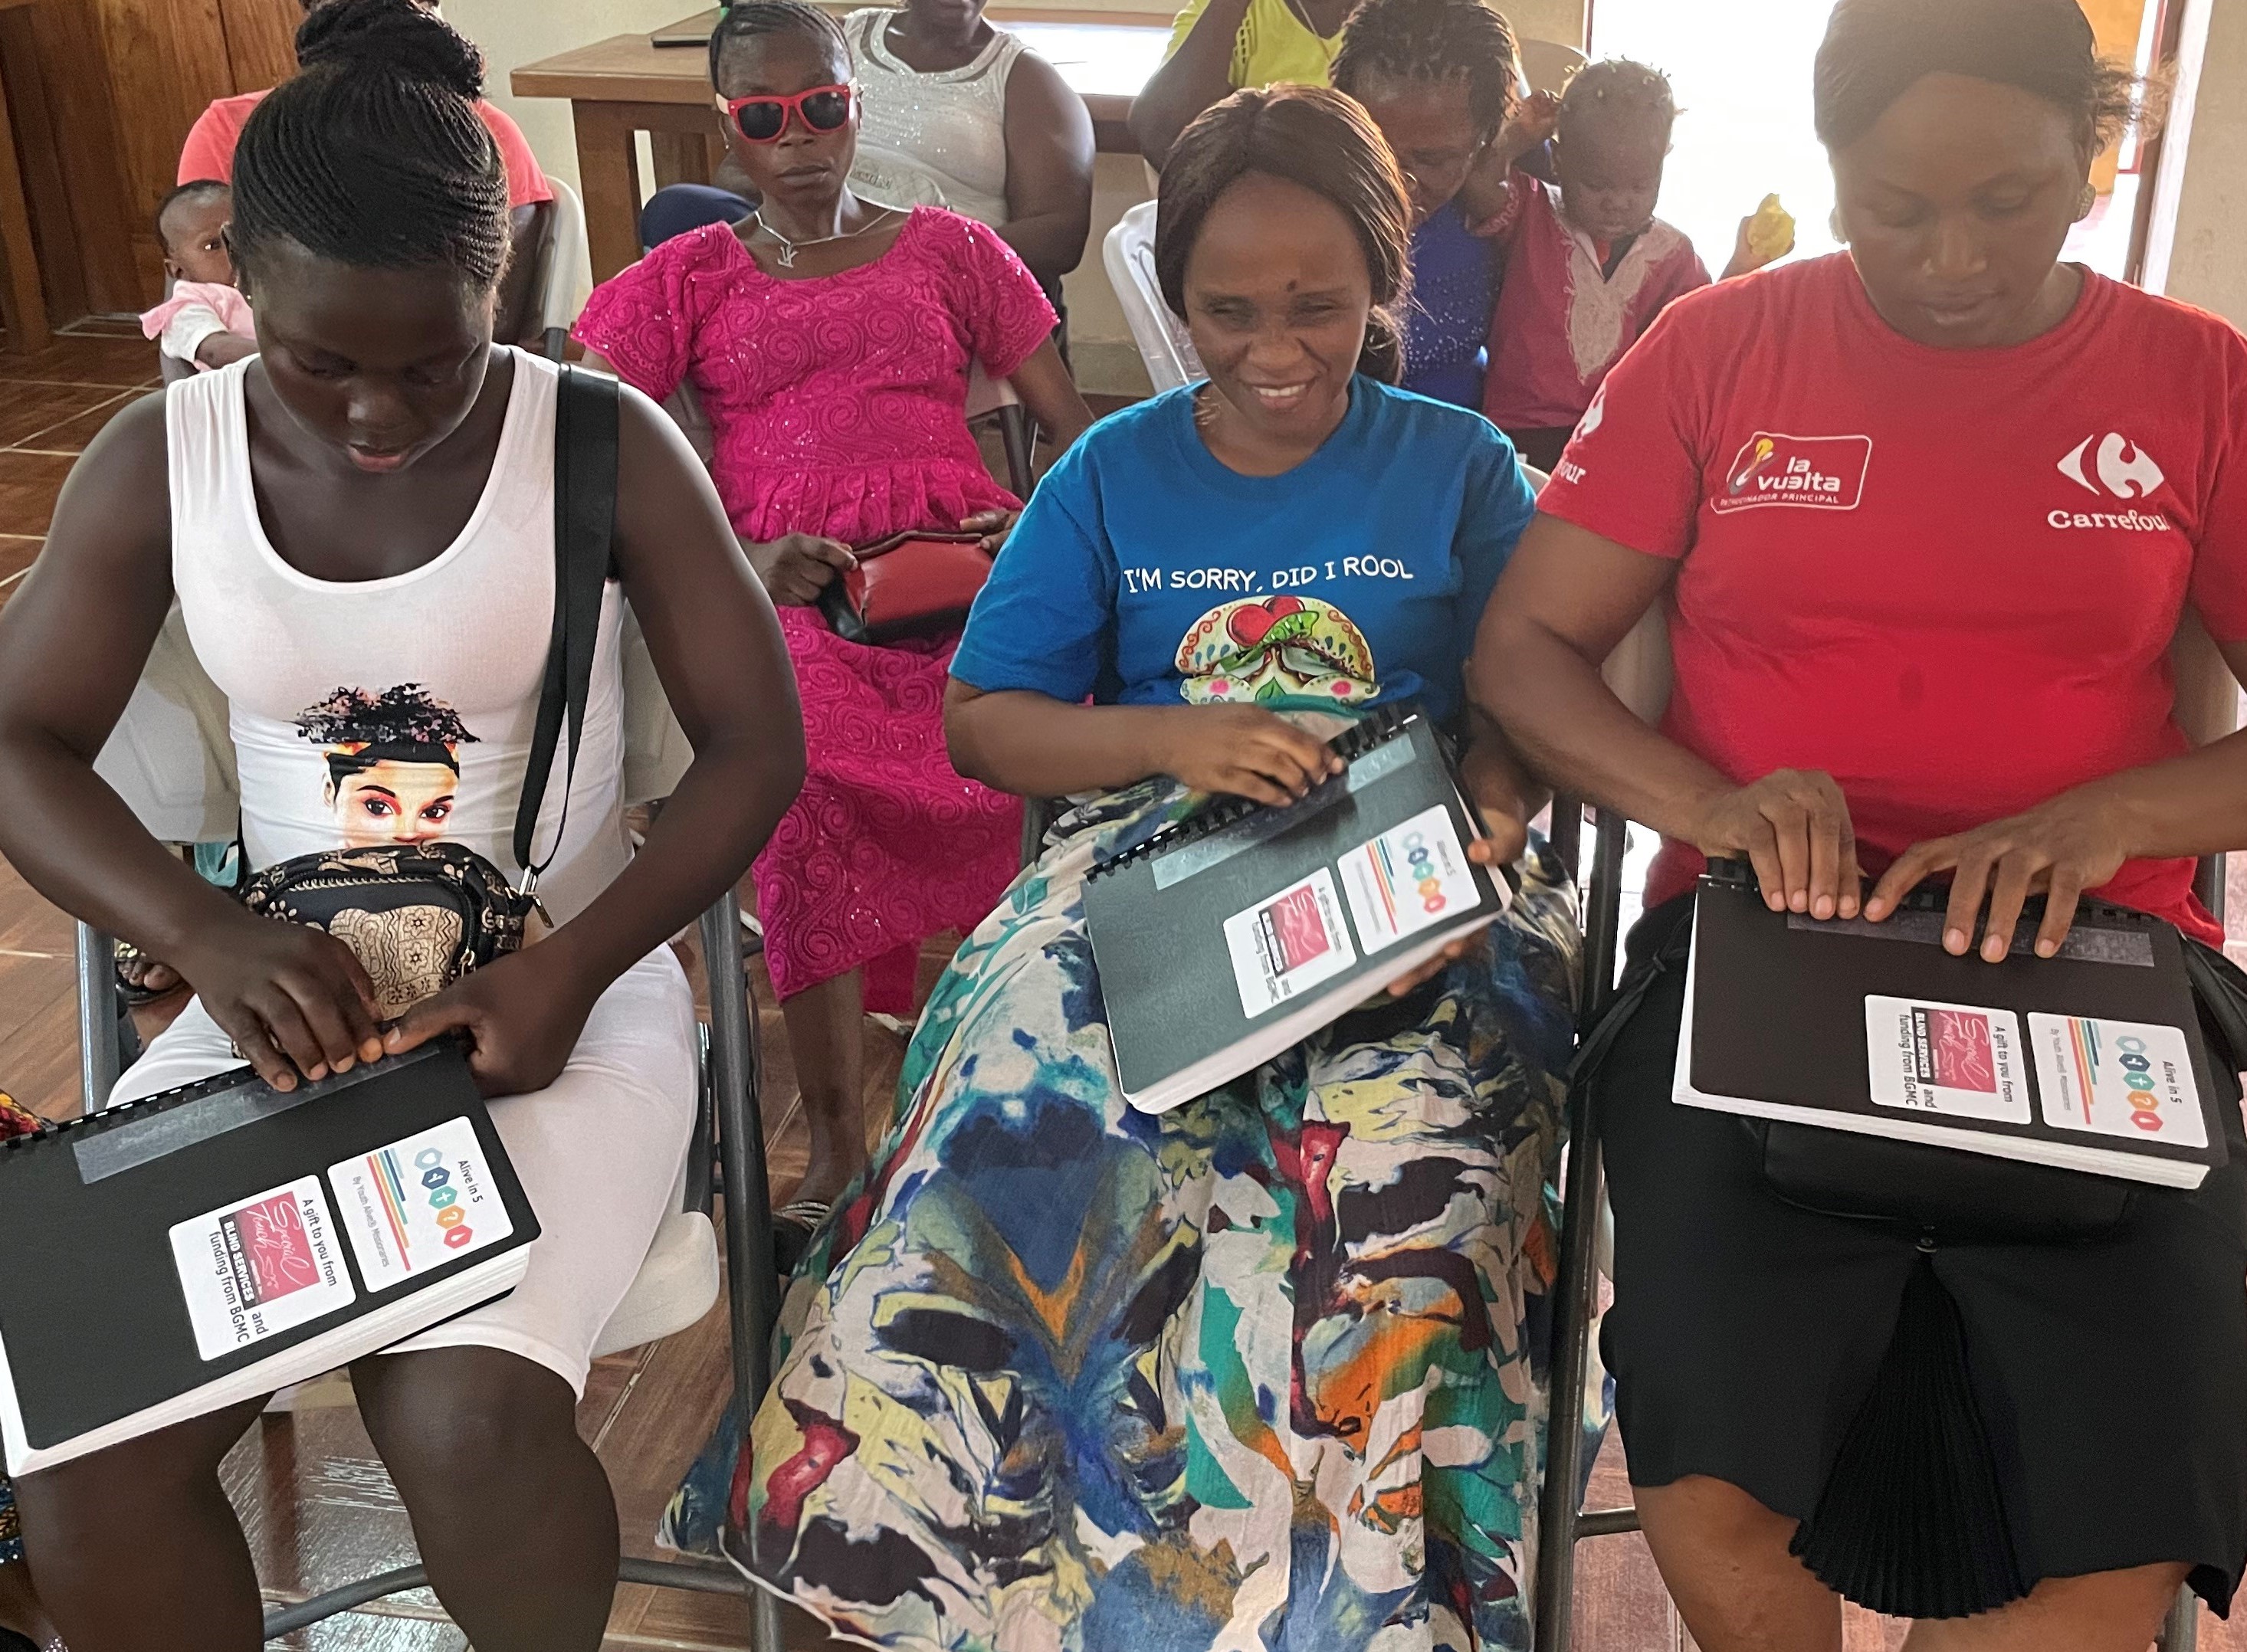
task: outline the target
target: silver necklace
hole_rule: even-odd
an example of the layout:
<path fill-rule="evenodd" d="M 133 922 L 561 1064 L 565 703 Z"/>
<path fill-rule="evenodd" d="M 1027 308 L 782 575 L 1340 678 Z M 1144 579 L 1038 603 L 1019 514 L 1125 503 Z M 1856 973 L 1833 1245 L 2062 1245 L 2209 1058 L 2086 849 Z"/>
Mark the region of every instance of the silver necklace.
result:
<path fill-rule="evenodd" d="M 884 208 L 859 229 L 830 236 L 794 242 L 784 236 L 757 215 L 756 230 L 769 237 L 777 246 L 776 260 L 782 269 L 793 269 L 799 251 L 804 249 L 852 239 L 870 232 L 895 215 L 896 208 Z"/>

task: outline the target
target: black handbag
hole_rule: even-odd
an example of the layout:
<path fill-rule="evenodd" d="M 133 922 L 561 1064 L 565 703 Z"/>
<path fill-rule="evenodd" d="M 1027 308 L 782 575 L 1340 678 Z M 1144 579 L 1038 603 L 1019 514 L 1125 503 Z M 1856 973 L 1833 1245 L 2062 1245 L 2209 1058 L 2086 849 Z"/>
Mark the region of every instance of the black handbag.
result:
<path fill-rule="evenodd" d="M 1759 1151 L 1764 1176 L 1778 1198 L 1820 1213 L 1905 1226 L 1930 1243 L 2073 1244 L 2096 1240 L 2122 1228 L 2148 1190 L 2143 1184 L 2093 1173 L 2013 1161 L 1937 1146 L 1861 1137 L 1804 1124 L 1741 1117 Z M 2202 1025 L 2218 1072 L 2237 1073 L 2247 1062 L 2247 978 L 2221 953 L 2187 936 L 2182 951 Z M 2042 922 L 2044 901 L 2039 896 L 2028 902 L 2020 923 L 2032 928 Z M 1947 905 L 1948 890 L 1931 890 L 1917 897 L 1924 905 Z M 2085 915 L 2116 910 L 2085 901 Z"/>
<path fill-rule="evenodd" d="M 1738 1116 L 1767 1185 L 1783 1201 L 1815 1213 L 1900 1227 L 1931 1243 L 2081 1244 L 2113 1232 L 2127 1222 L 2147 1188 L 2120 1178 L 2009 1160 L 1925 1143 L 1900 1142 L 1800 1123 Z M 2182 952 L 2201 1014 L 2203 1033 L 2235 1072 L 2247 1065 L 2247 977 L 2221 954 L 2187 936 Z M 1574 1081 L 1592 1082 L 1606 1048 L 1659 974 L 1684 967 L 1693 933 L 1690 903 L 1683 903 L 1674 926 L 1627 979 L 1609 1014 L 1586 1037 Z M 1905 904 L 1940 907 L 1948 903 L 1947 890 L 1917 891 Z M 2041 898 L 2032 899 L 2021 922 L 2032 926 L 2042 919 Z"/>
<path fill-rule="evenodd" d="M 511 846 L 522 877 L 512 885 L 494 863 L 465 846 L 446 842 L 365 847 L 298 856 L 267 867 L 246 880 L 239 897 L 250 912 L 321 930 L 350 946 L 374 983 L 379 1016 L 390 1020 L 475 970 L 519 949 L 546 922 L 536 884 L 561 844 L 588 700 L 604 586 L 612 571 L 612 540 L 617 497 L 618 393 L 614 379 L 563 365 L 557 389 L 555 464 L 555 599 L 550 645 Z M 569 730 L 563 813 L 544 858 L 533 860 L 537 821 L 565 718 Z"/>

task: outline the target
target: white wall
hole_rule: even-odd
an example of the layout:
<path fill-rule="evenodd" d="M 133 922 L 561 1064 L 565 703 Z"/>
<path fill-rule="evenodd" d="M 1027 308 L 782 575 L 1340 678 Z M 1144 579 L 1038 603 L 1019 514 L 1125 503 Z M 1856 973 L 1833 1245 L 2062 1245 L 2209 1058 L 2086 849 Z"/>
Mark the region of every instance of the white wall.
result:
<path fill-rule="evenodd" d="M 1585 44 L 1587 0 L 1499 0 L 1499 6 L 1520 38 L 1546 40 L 1582 48 Z"/>
<path fill-rule="evenodd" d="M 1151 195 L 1147 167 L 1140 156 L 1103 154 L 1096 159 L 1091 231 L 1083 264 L 1064 281 L 1073 366 L 1081 387 L 1092 393 L 1137 396 L 1147 394 L 1151 386 L 1103 264 L 1103 241 L 1125 209 Z"/>
<path fill-rule="evenodd" d="M 575 140 L 567 102 L 549 99 L 516 99 L 509 89 L 509 77 L 516 66 L 621 33 L 652 31 L 696 10 L 697 0 L 444 0 L 445 18 L 478 44 L 488 59 L 488 96 L 518 120 L 544 169 L 575 183 L 577 176 Z"/>
<path fill-rule="evenodd" d="M 2237 0 L 2189 0 L 2179 63 L 2179 94 L 2166 133 L 2148 248 L 2146 286 L 2211 310 L 2247 326 L 2247 6 Z"/>

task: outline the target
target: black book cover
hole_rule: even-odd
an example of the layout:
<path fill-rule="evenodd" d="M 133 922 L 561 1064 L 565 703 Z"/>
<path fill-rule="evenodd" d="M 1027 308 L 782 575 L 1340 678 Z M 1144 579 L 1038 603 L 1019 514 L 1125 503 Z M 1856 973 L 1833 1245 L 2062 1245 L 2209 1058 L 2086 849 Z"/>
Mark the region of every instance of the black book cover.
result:
<path fill-rule="evenodd" d="M 2032 951 L 2038 912 L 2022 919 L 2011 956 L 1995 965 L 1941 947 L 1947 889 L 1919 891 L 1882 924 L 1771 911 L 1742 864 L 1718 862 L 1699 884 L 1692 974 L 1690 1087 L 1704 1096 L 1818 1109 L 1841 1116 L 2214 1168 L 2227 1159 L 2209 1057 L 2175 928 L 2146 914 L 2086 900 L 2059 954 L 2040 959 Z M 2189 1070 L 2191 1100 L 2173 1083 L 2179 1070 Z"/>
<path fill-rule="evenodd" d="M 539 1228 L 455 1041 L 448 1040 L 289 1092 L 272 1091 L 246 1068 L 0 1144 L 0 1342 L 26 1443 L 44 1451 L 177 1397 L 530 1243 Z"/>
<path fill-rule="evenodd" d="M 650 37 L 651 44 L 659 48 L 706 48 L 723 14 L 721 9 L 713 8 L 654 32 Z"/>
<path fill-rule="evenodd" d="M 1506 900 L 1486 869 L 1465 858 L 1465 846 L 1483 833 L 1461 793 L 1438 734 L 1423 713 L 1408 707 L 1375 712 L 1331 741 L 1349 767 L 1286 809 L 1239 802 L 1217 808 L 1094 870 L 1084 886 L 1086 917 L 1123 1089 L 1136 1106 L 1158 1111 L 1237 1077 L 1362 1002 L 1442 940 L 1502 911 Z"/>

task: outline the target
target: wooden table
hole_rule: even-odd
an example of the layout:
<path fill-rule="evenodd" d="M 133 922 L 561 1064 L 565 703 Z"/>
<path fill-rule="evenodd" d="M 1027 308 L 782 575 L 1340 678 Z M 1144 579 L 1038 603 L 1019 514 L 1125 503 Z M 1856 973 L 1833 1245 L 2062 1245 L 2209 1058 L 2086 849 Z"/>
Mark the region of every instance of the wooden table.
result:
<path fill-rule="evenodd" d="M 638 215 L 641 203 L 635 135 L 649 133 L 657 182 L 706 181 L 723 147 L 703 50 L 654 44 L 650 35 L 622 35 L 517 68 L 509 81 L 515 96 L 567 99 L 571 103 L 593 276 L 604 280 L 639 257 Z M 989 13 L 993 21 L 1017 33 L 1052 63 L 1087 104 L 1102 153 L 1137 154 L 1126 121 L 1133 97 L 1160 63 L 1171 26 L 1168 13 L 1076 12 L 999 5 Z M 699 17 L 655 31 L 658 35 L 707 32 Z"/>
<path fill-rule="evenodd" d="M 0 280 L 0 321 L 6 328 L 6 349 L 12 353 L 28 353 L 46 348 L 51 339 L 50 323 L 31 222 L 24 170 L 18 163 L 18 144 L 36 174 L 30 181 L 45 196 L 60 195 L 61 183 L 55 164 L 56 147 L 32 33 L 31 8 L 40 0 L 0 0 L 0 60 L 7 73 L 0 82 L 0 264 L 4 264 L 4 280 Z M 10 108 L 8 85 L 17 88 L 17 106 Z"/>

